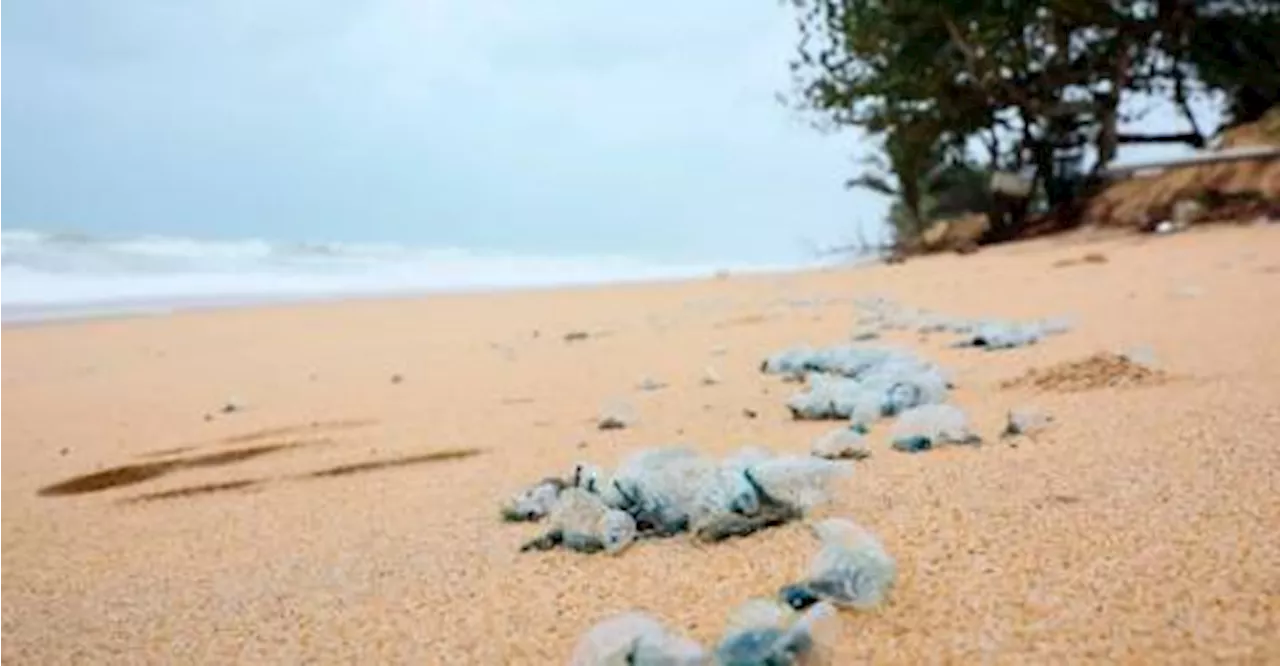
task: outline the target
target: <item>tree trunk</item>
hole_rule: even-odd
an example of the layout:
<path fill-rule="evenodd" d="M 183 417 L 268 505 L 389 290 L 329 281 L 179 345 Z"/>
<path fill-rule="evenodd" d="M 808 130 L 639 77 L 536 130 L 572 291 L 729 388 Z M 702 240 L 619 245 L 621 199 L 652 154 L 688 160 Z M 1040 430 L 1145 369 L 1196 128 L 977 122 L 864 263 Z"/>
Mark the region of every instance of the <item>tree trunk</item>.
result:
<path fill-rule="evenodd" d="M 1200 129 L 1189 103 L 1186 91 L 1185 73 L 1176 62 L 1174 68 L 1175 85 L 1174 92 L 1174 98 L 1190 127 L 1194 140 L 1192 145 L 1198 149 L 1205 147 L 1205 141 L 1203 133 Z"/>
<path fill-rule="evenodd" d="M 1116 158 L 1120 141 L 1118 128 L 1119 116 L 1118 110 L 1121 99 L 1121 93 L 1128 83 L 1131 60 L 1131 54 L 1128 41 L 1122 39 L 1119 44 L 1118 51 L 1111 78 L 1111 90 L 1102 96 L 1101 103 L 1098 112 L 1100 127 L 1097 142 L 1098 161 L 1094 168 L 1095 174 Z"/>
<path fill-rule="evenodd" d="M 918 238 L 923 232 L 924 223 L 921 214 L 921 191 L 918 174 L 910 174 L 911 177 L 904 178 L 900 185 L 903 203 L 911 219 L 915 237 Z"/>

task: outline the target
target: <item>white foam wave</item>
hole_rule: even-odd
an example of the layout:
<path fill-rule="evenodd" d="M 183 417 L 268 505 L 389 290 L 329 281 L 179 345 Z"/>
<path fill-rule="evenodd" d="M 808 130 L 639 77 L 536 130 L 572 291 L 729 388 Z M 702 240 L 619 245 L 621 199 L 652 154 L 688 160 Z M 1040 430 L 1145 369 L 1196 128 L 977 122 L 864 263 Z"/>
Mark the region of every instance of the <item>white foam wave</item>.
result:
<path fill-rule="evenodd" d="M 126 311 L 141 303 L 179 307 L 199 302 L 236 302 L 450 290 L 533 287 L 707 276 L 719 269 L 756 270 L 786 267 L 649 263 L 623 257 L 556 257 L 507 255 L 452 248 L 423 248 L 390 244 L 275 243 L 257 239 L 214 241 L 172 237 L 99 238 L 78 234 L 55 234 L 22 230 L 2 231 L 1 302 L 6 320 L 45 318 L 56 312 L 82 311 L 87 307 L 97 312 Z"/>

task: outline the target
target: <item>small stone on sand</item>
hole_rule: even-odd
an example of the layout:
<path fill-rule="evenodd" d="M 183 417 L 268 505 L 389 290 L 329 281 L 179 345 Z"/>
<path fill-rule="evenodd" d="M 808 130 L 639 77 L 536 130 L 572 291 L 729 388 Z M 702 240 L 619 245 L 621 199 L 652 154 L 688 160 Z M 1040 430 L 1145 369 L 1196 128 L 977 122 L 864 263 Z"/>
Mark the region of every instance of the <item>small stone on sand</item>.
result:
<path fill-rule="evenodd" d="M 624 429 L 627 425 L 625 421 L 613 416 L 606 416 L 601 419 L 598 425 L 599 430 Z"/>
<path fill-rule="evenodd" d="M 660 390 L 667 387 L 667 384 L 646 376 L 645 378 L 640 381 L 637 386 L 641 391 L 653 391 Z"/>

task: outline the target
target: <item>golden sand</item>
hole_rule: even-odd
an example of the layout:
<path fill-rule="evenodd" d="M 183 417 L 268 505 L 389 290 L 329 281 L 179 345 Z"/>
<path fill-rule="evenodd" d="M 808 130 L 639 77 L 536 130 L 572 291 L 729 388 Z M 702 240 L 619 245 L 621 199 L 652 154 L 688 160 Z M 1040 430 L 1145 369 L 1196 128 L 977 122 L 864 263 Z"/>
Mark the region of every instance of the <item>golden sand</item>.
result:
<path fill-rule="evenodd" d="M 1280 663 L 1280 227 L 1203 230 L 1162 238 L 1072 237 L 869 268 L 652 285 L 258 308 L 4 329 L 3 336 L 3 656 L 5 663 L 564 663 L 580 633 L 609 613 L 638 608 L 707 643 L 719 636 L 728 608 L 801 576 L 815 544 L 801 524 L 707 547 L 682 539 L 640 543 L 619 557 L 516 552 L 539 528 L 499 521 L 498 503 L 524 484 L 567 471 L 580 458 L 608 466 L 638 447 L 681 441 L 718 454 L 751 442 L 799 453 L 833 424 L 792 422 L 783 401 L 797 387 L 757 372 L 764 355 L 789 345 L 843 343 L 855 326 L 853 298 L 877 294 L 959 316 L 1076 317 L 1075 329 L 1030 348 L 997 352 L 949 348 L 950 336 L 889 332 L 884 342 L 909 346 L 955 372 L 956 396 L 989 444 L 906 455 L 889 450 L 884 426 L 872 431 L 873 451 L 824 515 L 845 515 L 874 530 L 899 562 L 900 582 L 876 614 L 842 613 L 834 640 L 836 663 Z M 1174 381 L 1058 391 L 1002 384 L 1027 372 L 1137 347 L 1147 347 Z M 1017 442 L 997 440 L 1007 409 L 1039 407 L 1055 417 L 1051 429 Z M 638 420 L 627 429 L 599 431 L 596 416 L 614 403 L 630 407 Z M 1108 258 L 1065 271 L 1052 266 L 1088 252 Z M 646 376 L 668 387 L 638 390 Z M 704 385 L 708 365 L 722 382 Z"/>

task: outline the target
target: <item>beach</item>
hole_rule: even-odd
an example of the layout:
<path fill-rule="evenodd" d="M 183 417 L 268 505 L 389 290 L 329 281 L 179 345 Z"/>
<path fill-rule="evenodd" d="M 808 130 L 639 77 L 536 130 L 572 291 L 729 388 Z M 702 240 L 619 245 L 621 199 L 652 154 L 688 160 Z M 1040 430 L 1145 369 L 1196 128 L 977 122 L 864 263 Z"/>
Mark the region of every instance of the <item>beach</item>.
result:
<path fill-rule="evenodd" d="M 6 663 L 565 663 L 579 635 L 613 612 L 640 609 L 706 644 L 719 639 L 729 609 L 802 576 L 816 546 L 802 523 L 708 546 L 681 537 L 639 543 L 618 556 L 517 552 L 541 528 L 499 520 L 498 504 L 525 485 L 586 460 L 608 467 L 641 447 L 681 442 L 717 456 L 751 443 L 800 454 L 834 423 L 793 421 L 784 401 L 799 387 L 758 371 L 763 357 L 790 346 L 847 344 L 859 315 L 853 301 L 870 296 L 964 317 L 1071 318 L 1072 329 L 1029 347 L 1000 351 L 952 348 L 950 336 L 890 330 L 874 343 L 907 347 L 953 372 L 955 404 L 965 409 L 986 443 L 909 455 L 889 448 L 886 427 L 872 429 L 872 452 L 820 514 L 847 517 L 875 532 L 898 562 L 899 579 L 886 604 L 871 613 L 842 612 L 828 641 L 834 663 L 1274 663 L 1280 660 L 1280 341 L 1280 236 L 1274 223 L 1200 229 L 1173 235 L 1077 234 L 886 265 L 673 282 L 280 305 L 10 327 L 3 330 L 3 570 L 3 658 Z M 1007 382 L 1033 369 L 1136 348 L 1151 356 L 1163 379 L 1138 385 L 1062 390 Z M 1054 426 L 1033 438 L 999 439 L 1007 410 L 1026 406 L 1052 413 Z M 612 405 L 625 405 L 636 418 L 626 429 L 599 431 L 597 417 Z M 659 391 L 636 388 L 645 377 L 667 384 Z M 722 381 L 704 385 L 708 366 Z"/>

